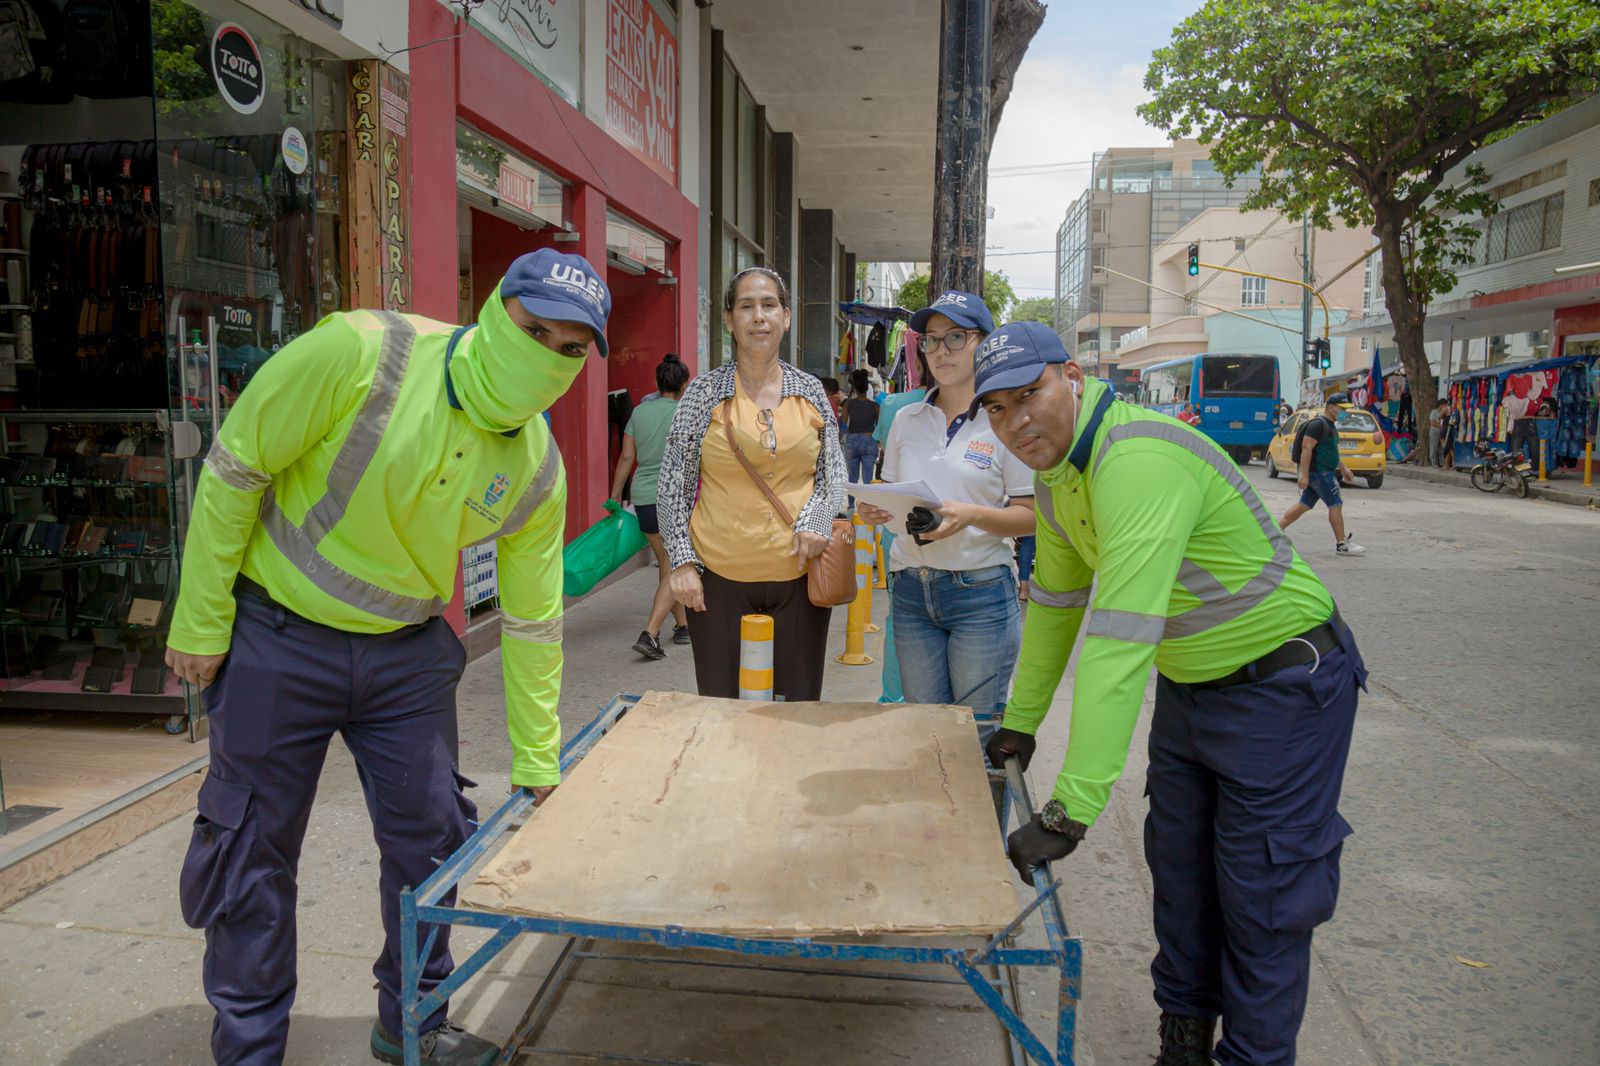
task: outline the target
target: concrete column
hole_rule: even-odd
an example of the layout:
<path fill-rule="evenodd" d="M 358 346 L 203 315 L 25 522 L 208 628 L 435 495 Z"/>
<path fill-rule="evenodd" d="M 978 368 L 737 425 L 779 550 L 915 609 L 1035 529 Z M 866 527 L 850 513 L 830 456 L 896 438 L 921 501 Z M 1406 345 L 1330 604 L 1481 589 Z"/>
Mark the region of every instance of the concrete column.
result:
<path fill-rule="evenodd" d="M 837 338 L 834 299 L 837 289 L 837 259 L 833 212 L 829 209 L 807 209 L 802 207 L 800 214 L 800 251 L 801 319 L 799 336 L 800 352 L 795 365 L 819 376 L 829 376 L 835 357 Z"/>
<path fill-rule="evenodd" d="M 846 251 L 844 258 L 844 275 L 841 279 L 841 301 L 853 301 L 859 298 L 856 278 L 858 263 L 858 254 Z"/>
<path fill-rule="evenodd" d="M 793 133 L 775 133 L 773 137 L 774 201 L 772 216 L 773 231 L 768 265 L 778 272 L 797 300 L 796 241 L 797 203 L 795 196 L 795 167 L 796 145 Z M 792 362 L 799 322 L 783 340 L 780 357 Z"/>

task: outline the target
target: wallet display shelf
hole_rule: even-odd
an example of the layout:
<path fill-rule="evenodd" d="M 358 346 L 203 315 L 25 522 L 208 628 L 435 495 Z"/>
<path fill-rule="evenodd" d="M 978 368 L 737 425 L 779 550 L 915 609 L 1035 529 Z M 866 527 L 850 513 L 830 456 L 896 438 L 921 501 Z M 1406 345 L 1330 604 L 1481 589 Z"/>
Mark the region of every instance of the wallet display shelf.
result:
<path fill-rule="evenodd" d="M 126 712 L 168 716 L 167 732 L 196 735 L 196 714 L 183 684 L 160 664 L 171 607 L 177 594 L 176 505 L 178 465 L 170 458 L 166 411 L 0 411 L 0 509 L 7 517 L 0 531 L 0 622 L 5 676 L 0 676 L 0 708 Z M 116 436 L 121 426 L 160 444 L 160 455 L 72 454 L 52 460 L 43 451 L 60 451 L 56 436 L 63 430 Z M 50 517 L 42 536 L 30 536 L 36 514 Z M 38 661 L 40 640 L 53 641 L 51 662 Z M 81 591 L 93 574 L 93 588 Z"/>

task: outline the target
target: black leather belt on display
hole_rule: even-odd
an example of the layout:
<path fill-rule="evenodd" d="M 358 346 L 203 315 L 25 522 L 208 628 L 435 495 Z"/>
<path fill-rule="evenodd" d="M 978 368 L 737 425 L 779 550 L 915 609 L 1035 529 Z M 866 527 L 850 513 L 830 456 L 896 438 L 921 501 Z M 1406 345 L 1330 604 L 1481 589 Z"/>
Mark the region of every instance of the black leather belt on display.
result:
<path fill-rule="evenodd" d="M 1213 680 L 1197 683 L 1194 687 L 1209 688 L 1222 688 L 1259 680 L 1294 666 L 1316 662 L 1339 646 L 1338 628 L 1343 622 L 1336 610 L 1329 620 L 1285 642 L 1276 649 L 1222 677 Z"/>

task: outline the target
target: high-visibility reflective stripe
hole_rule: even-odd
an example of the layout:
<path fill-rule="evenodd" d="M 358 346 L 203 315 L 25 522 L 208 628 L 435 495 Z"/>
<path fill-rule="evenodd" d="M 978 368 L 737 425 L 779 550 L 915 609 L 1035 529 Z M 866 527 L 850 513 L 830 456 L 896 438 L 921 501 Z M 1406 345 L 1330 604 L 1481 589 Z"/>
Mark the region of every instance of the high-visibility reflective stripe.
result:
<path fill-rule="evenodd" d="M 553 618 L 540 620 L 530 620 L 502 614 L 501 625 L 503 635 L 515 639 L 533 643 L 556 644 L 562 640 L 564 627 L 564 616 L 559 615 Z"/>
<path fill-rule="evenodd" d="M 374 615 L 404 624 L 418 623 L 443 613 L 444 602 L 436 597 L 410 597 L 387 590 L 343 570 L 320 553 L 316 547 L 344 515 L 361 477 L 375 456 L 394 407 L 413 345 L 416 330 L 401 316 L 387 311 L 371 312 L 385 327 L 372 385 L 329 472 L 324 496 L 309 509 L 301 526 L 294 525 L 278 505 L 270 487 L 263 497 L 259 518 L 275 546 L 318 589 L 341 602 Z"/>
<path fill-rule="evenodd" d="M 1044 483 L 1041 477 L 1036 474 L 1034 479 L 1035 489 L 1035 511 L 1045 522 L 1053 532 L 1070 546 L 1071 540 L 1056 519 L 1050 487 Z"/>
<path fill-rule="evenodd" d="M 1036 570 L 1029 582 L 1028 595 L 1029 602 L 1052 608 L 1084 608 L 1089 606 L 1092 586 L 1087 586 L 1062 592 L 1053 591 L 1039 584 Z"/>
<path fill-rule="evenodd" d="M 1143 436 L 1176 444 L 1211 466 L 1242 499 L 1251 512 L 1273 552 L 1260 571 L 1233 593 L 1205 569 L 1185 559 L 1178 576 L 1179 582 L 1202 603 L 1197 607 L 1168 619 L 1165 633 L 1169 639 L 1179 639 L 1197 634 L 1235 620 L 1266 600 L 1282 583 L 1293 563 L 1293 545 L 1273 521 L 1263 502 L 1241 472 L 1210 440 L 1184 428 L 1151 421 L 1137 421 L 1111 427 L 1106 434 L 1105 443 L 1095 460 L 1096 473 L 1116 442 Z"/>
<path fill-rule="evenodd" d="M 205 467 L 230 487 L 242 492 L 252 493 L 261 491 L 271 485 L 271 476 L 248 466 L 231 453 L 220 439 L 213 442 L 204 462 Z"/>
<path fill-rule="evenodd" d="M 401 315 L 388 311 L 370 311 L 383 325 L 384 331 L 373 379 L 362 405 L 328 473 L 325 494 L 306 513 L 302 526 L 313 546 L 320 543 L 344 516 L 362 476 L 377 453 L 399 394 L 415 339 L 415 329 Z"/>
<path fill-rule="evenodd" d="M 473 546 L 516 533 L 522 529 L 541 505 L 549 499 L 562 468 L 560 454 L 553 438 L 547 434 L 547 449 L 540 466 L 530 484 L 508 514 L 507 518 L 500 528 L 469 545 Z"/>
<path fill-rule="evenodd" d="M 1096 608 L 1090 614 L 1085 630 L 1086 635 L 1112 638 L 1135 643 L 1160 644 L 1168 624 L 1167 617 L 1139 613 Z"/>
<path fill-rule="evenodd" d="M 1198 600 L 1202 603 L 1217 603 L 1233 594 L 1208 570 L 1184 558 L 1178 573 L 1178 582 Z"/>
<path fill-rule="evenodd" d="M 276 505 L 273 491 L 269 489 L 263 499 L 260 515 L 262 524 L 276 548 L 317 588 L 335 599 L 379 617 L 405 624 L 416 624 L 443 613 L 444 602 L 436 597 L 426 598 L 409 597 L 381 588 L 342 569 L 320 554 L 302 529 L 294 525 Z"/>

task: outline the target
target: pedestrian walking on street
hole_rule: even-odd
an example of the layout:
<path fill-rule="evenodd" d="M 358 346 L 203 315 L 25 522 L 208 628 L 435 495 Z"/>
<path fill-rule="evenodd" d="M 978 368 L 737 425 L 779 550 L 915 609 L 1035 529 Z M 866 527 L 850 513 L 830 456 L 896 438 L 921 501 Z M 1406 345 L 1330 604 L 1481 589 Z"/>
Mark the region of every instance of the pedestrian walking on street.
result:
<path fill-rule="evenodd" d="M 633 411 L 624 431 L 623 443 L 613 481 L 611 498 L 620 501 L 631 471 L 633 475 L 629 497 L 658 566 L 658 584 L 646 626 L 632 648 L 647 660 L 658 661 L 667 655 L 660 645 L 659 632 L 669 613 L 675 620 L 671 643 L 688 646 L 690 639 L 684 607 L 673 599 L 669 583 L 670 568 L 658 524 L 657 491 L 659 471 L 669 428 L 682 390 L 690 378 L 688 368 L 675 353 L 668 353 L 654 371 L 658 393 Z"/>
<path fill-rule="evenodd" d="M 834 519 L 844 509 L 846 472 L 838 428 L 820 381 L 779 358 L 781 340 L 791 324 L 790 296 L 780 276 L 766 267 L 750 267 L 733 276 L 724 295 L 724 322 L 733 339 L 734 361 L 693 380 L 685 390 L 671 425 L 658 488 L 658 514 L 671 568 L 670 583 L 674 598 L 688 608 L 699 694 L 735 698 L 739 692 L 740 617 L 767 613 L 775 622 L 774 694 L 790 701 L 819 700 L 831 609 L 814 606 L 808 596 L 807 563 L 827 549 Z M 757 479 L 775 494 L 787 516 L 780 514 Z"/>
<path fill-rule="evenodd" d="M 1298 485 L 1302 492 L 1300 499 L 1284 513 L 1279 525 L 1285 530 L 1296 520 L 1314 508 L 1319 500 L 1326 505 L 1330 525 L 1336 540 L 1336 554 L 1347 557 L 1364 555 L 1366 549 L 1354 543 L 1345 527 L 1340 483 L 1353 484 L 1353 475 L 1343 463 L 1340 453 L 1337 421 L 1349 399 L 1345 395 L 1336 393 L 1329 397 L 1320 416 L 1309 420 L 1298 432 L 1293 459 L 1299 471 Z"/>
<path fill-rule="evenodd" d="M 851 483 L 864 484 L 871 482 L 878 457 L 878 443 L 874 436 L 880 415 L 879 405 L 870 398 L 870 381 L 867 369 L 855 369 L 850 376 L 852 396 L 843 403 L 844 454 L 846 458 L 848 479 Z"/>
<path fill-rule="evenodd" d="M 215 1013 L 210 1046 L 218 1064 L 281 1064 L 296 987 L 297 864 L 329 741 L 338 732 L 354 757 L 380 850 L 379 899 L 386 944 L 376 963 L 378 1019 L 371 1032 L 371 1053 L 383 1062 L 402 1062 L 400 891 L 420 884 L 467 839 L 476 811 L 458 767 L 456 693 L 466 654 L 442 615 L 459 571 L 461 548 L 494 540 L 498 545 L 507 723 L 512 747 L 511 781 L 542 802 L 559 782 L 562 573 L 566 488 L 561 459 L 541 414 L 577 379 L 592 345 L 604 356 L 611 295 L 585 259 L 544 249 L 518 258 L 486 302 L 476 325 L 458 328 L 386 311 L 332 314 L 267 362 L 240 397 L 210 450 L 198 486 L 166 661 L 176 674 L 205 692 L 211 758 L 178 891 L 185 922 L 206 932 L 203 985 Z M 428 1066 L 484 1066 L 499 1048 L 450 1024 L 443 1005 L 422 1023 L 422 1062 Z M 427 994 L 452 972 L 449 926 L 438 926 L 421 963 L 420 991 Z"/>
<path fill-rule="evenodd" d="M 888 437 L 882 469 L 886 481 L 924 481 L 945 504 L 934 510 L 940 520 L 932 531 L 894 538 L 889 564 L 893 577 L 890 612 L 904 698 L 913 703 L 965 705 L 988 714 L 1004 706 L 1021 638 L 1021 610 L 1014 567 L 1015 538 L 1033 533 L 1033 472 L 999 442 L 984 411 L 973 409 L 974 355 L 994 325 L 980 296 L 951 290 L 910 320 L 935 383 L 923 402 L 901 408 Z M 881 526 L 895 515 L 864 503 L 857 509 L 863 521 Z"/>
<path fill-rule="evenodd" d="M 836 421 L 840 418 L 845 397 L 844 393 L 837 378 L 830 376 L 820 379 Z"/>
<path fill-rule="evenodd" d="M 1159 949 L 1151 968 L 1160 1015 L 1160 1066 L 1291 1064 L 1307 1000 L 1312 934 L 1336 909 L 1342 841 L 1351 831 L 1337 807 L 1365 666 L 1330 594 L 1277 526 L 1249 481 L 1209 437 L 1159 413 L 1112 400 L 1111 391 L 1071 361 L 1052 328 L 1031 322 L 1001 326 L 977 353 L 976 393 L 1002 443 L 1039 474 L 1037 558 L 1015 685 L 1000 729 L 985 746 L 993 766 L 1015 756 L 1025 769 L 1081 629 L 1068 752 L 1048 803 L 1007 841 L 1010 859 L 1031 885 L 1035 866 L 1071 855 L 1093 825 L 1123 769 L 1152 664 L 1158 673 L 1150 734 L 1145 849 L 1154 888 L 1154 923 Z M 1212 1051 L 1219 1014 L 1224 1038 Z"/>

